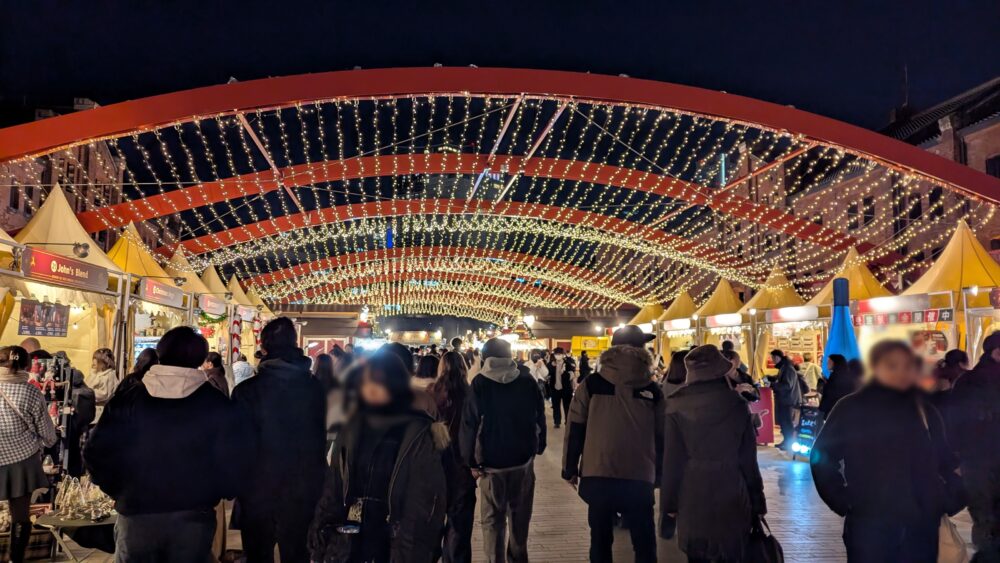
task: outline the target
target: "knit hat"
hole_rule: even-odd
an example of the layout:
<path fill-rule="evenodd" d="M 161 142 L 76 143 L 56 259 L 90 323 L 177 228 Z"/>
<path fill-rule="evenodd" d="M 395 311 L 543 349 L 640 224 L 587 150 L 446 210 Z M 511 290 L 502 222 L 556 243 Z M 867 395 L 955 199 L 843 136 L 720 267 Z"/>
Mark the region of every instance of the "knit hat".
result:
<path fill-rule="evenodd" d="M 688 353 L 684 360 L 687 373 L 686 382 L 690 383 L 713 380 L 723 377 L 733 368 L 733 364 L 722 355 L 714 345 L 703 345 L 695 348 Z"/>
<path fill-rule="evenodd" d="M 628 345 L 643 348 L 647 342 L 655 339 L 655 334 L 645 334 L 638 326 L 632 325 L 627 325 L 615 331 L 612 337 L 611 346 Z"/>
<path fill-rule="evenodd" d="M 491 338 L 482 346 L 481 355 L 484 362 L 487 358 L 496 357 L 510 359 L 513 357 L 510 343 L 503 339 L 497 338 Z"/>

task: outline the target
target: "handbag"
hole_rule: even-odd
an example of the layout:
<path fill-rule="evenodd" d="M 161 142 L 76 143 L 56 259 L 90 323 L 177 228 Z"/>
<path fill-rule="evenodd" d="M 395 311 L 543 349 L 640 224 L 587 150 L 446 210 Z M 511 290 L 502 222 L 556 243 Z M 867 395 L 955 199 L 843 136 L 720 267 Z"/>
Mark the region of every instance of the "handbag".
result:
<path fill-rule="evenodd" d="M 744 563 L 784 563 L 783 550 L 779 542 L 771 533 L 768 525 L 762 516 L 758 516 L 752 526 L 749 539 L 745 547 L 743 559 Z"/>
<path fill-rule="evenodd" d="M 966 563 L 970 561 L 968 550 L 954 523 L 947 514 L 943 514 L 940 521 L 938 534 L 939 538 L 938 554 L 937 563 Z M 927 416 L 922 404 L 918 402 L 917 407 L 922 423 L 929 438 L 931 438 Z M 943 485 L 947 495 L 948 484 Z"/>

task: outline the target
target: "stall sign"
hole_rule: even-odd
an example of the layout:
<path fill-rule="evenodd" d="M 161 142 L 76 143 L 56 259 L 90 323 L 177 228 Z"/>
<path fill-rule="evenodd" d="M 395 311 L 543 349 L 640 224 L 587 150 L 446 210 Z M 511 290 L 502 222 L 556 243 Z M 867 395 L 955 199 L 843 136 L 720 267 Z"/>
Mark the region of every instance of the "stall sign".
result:
<path fill-rule="evenodd" d="M 252 307 L 241 306 L 237 306 L 237 315 L 243 320 L 247 322 L 252 322 L 257 315 L 257 310 Z"/>
<path fill-rule="evenodd" d="M 682 318 L 678 319 L 675 319 L 664 321 L 663 325 L 665 330 L 687 330 L 691 329 L 692 325 L 692 320 L 689 318 Z"/>
<path fill-rule="evenodd" d="M 206 314 L 217 316 L 224 315 L 226 312 L 226 302 L 223 300 L 215 296 L 207 294 L 202 294 L 198 296 L 198 307 Z"/>
<path fill-rule="evenodd" d="M 853 315 L 854 326 L 881 326 L 901 324 L 916 324 L 954 321 L 954 309 L 949 308 L 945 309 L 931 309 L 919 311 L 904 311 L 889 313 L 865 314 L 857 314 Z"/>
<path fill-rule="evenodd" d="M 755 402 L 748 403 L 751 413 L 760 420 L 761 426 L 757 430 L 757 445 L 769 445 L 775 442 L 773 406 L 773 391 L 769 388 L 765 387 L 760 389 L 760 399 Z"/>
<path fill-rule="evenodd" d="M 18 323 L 18 334 L 28 336 L 67 337 L 70 312 L 68 305 L 55 303 L 39 302 L 34 300 L 22 299 L 21 304 L 20 317 Z"/>
<path fill-rule="evenodd" d="M 140 279 L 139 290 L 139 294 L 142 299 L 149 302 L 177 308 L 183 307 L 183 302 L 184 292 L 178 288 L 148 277 L 144 277 Z"/>
<path fill-rule="evenodd" d="M 23 275 L 33 279 L 60 284 L 88 290 L 107 291 L 108 287 L 109 274 L 107 269 L 85 262 L 30 247 L 23 250 L 21 261 Z"/>
<path fill-rule="evenodd" d="M 807 305 L 802 306 L 787 307 L 765 311 L 765 320 L 770 323 L 809 321 L 818 318 L 818 307 Z"/>
<path fill-rule="evenodd" d="M 711 327 L 721 327 L 736 326 L 742 324 L 742 315 L 739 313 L 731 313 L 727 314 L 722 314 L 705 317 L 706 326 Z"/>
<path fill-rule="evenodd" d="M 920 294 L 918 295 L 890 296 L 873 298 L 865 300 L 860 300 L 855 303 L 854 312 L 857 314 L 883 314 L 925 310 L 930 308 L 930 296 L 926 294 Z"/>
<path fill-rule="evenodd" d="M 824 420 L 824 414 L 816 407 L 802 406 L 799 410 L 800 415 L 796 431 L 795 441 L 792 446 L 793 452 L 804 456 L 808 456 L 814 445 L 816 438 L 821 431 Z"/>

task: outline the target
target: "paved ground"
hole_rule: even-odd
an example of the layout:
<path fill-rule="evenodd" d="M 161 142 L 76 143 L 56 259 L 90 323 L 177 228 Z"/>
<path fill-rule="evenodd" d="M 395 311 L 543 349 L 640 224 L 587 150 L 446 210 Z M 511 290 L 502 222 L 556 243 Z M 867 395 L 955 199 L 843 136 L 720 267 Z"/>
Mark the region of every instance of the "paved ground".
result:
<path fill-rule="evenodd" d="M 759 456 L 769 510 L 768 522 L 785 550 L 786 561 L 815 563 L 846 561 L 841 538 L 842 520 L 827 509 L 818 498 L 812 483 L 808 465 L 800 461 L 792 461 L 778 454 L 772 448 L 760 448 Z M 530 558 L 536 562 L 582 562 L 588 560 L 589 532 L 586 521 L 586 507 L 573 489 L 560 478 L 560 458 L 562 451 L 562 433 L 550 429 L 549 449 L 536 462 L 537 485 L 529 546 Z M 615 560 L 623 562 L 633 562 L 630 542 L 627 531 L 617 530 L 615 540 Z M 659 540 L 659 562 L 683 562 L 687 559 L 679 551 L 674 541 Z M 481 533 L 477 525 L 474 535 L 474 562 L 483 563 Z M 961 532 L 968 542 L 971 524 L 966 512 L 955 518 Z M 88 563 L 105 563 L 113 560 L 110 556 L 94 554 L 84 560 Z M 240 546 L 239 533 L 230 532 L 228 543 L 231 548 Z"/>

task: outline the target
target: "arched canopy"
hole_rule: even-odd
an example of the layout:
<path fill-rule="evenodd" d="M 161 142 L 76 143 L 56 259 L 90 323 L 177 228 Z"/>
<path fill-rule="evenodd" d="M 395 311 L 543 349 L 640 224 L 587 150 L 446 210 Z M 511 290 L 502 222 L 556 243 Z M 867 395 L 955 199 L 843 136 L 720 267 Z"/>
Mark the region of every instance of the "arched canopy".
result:
<path fill-rule="evenodd" d="M 346 299 L 341 287 L 347 275 L 394 277 L 392 298 L 408 301 L 408 310 L 449 307 L 444 300 L 420 307 L 415 298 L 428 273 L 456 285 L 476 259 L 509 312 L 544 291 L 587 308 L 669 302 L 687 289 L 701 292 L 720 276 L 757 290 L 755 305 L 779 290 L 783 298 L 826 281 L 852 248 L 860 250 L 857 263 L 877 263 L 883 279 L 918 267 L 927 248 L 909 242 L 922 232 L 966 221 L 978 229 L 990 221 L 1000 200 L 1000 181 L 893 139 L 789 107 L 696 88 L 622 77 L 517 69 L 435 68 L 347 71 L 268 79 L 203 88 L 116 104 L 0 130 L 0 165 L 27 176 L 35 159 L 59 159 L 80 172 L 68 189 L 86 203 L 77 215 L 84 231 L 94 233 L 139 222 L 156 234 L 158 257 L 181 256 L 166 271 L 193 280 L 200 271 L 212 293 L 244 288 L 269 301 Z M 74 149 L 105 144 L 111 157 L 82 167 Z M 437 257 L 463 259 L 430 270 L 424 248 L 444 249 Z M 919 218 L 912 202 L 937 194 Z M 780 284 L 767 278 L 773 269 L 787 274 Z M 909 218 L 902 230 L 893 221 L 900 212 Z M 94 172 L 123 181 L 104 185 Z M 390 315 L 400 303 L 378 303 Z"/>

